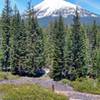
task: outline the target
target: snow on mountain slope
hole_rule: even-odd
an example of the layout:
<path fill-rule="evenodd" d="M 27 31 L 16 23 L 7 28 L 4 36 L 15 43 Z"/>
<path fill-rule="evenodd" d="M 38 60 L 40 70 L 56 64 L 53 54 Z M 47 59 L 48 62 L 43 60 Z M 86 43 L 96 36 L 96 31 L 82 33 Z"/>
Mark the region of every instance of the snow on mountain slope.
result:
<path fill-rule="evenodd" d="M 36 13 L 38 18 L 42 18 L 52 16 L 52 17 L 59 16 L 60 13 L 63 17 L 68 17 L 70 15 L 75 15 L 75 11 L 77 7 L 77 5 L 71 3 L 64 0 L 42 0 L 44 1 L 34 7 L 34 10 L 38 13 Z M 88 16 L 92 17 L 96 17 L 97 15 L 86 10 L 79 6 L 78 7 L 78 11 L 81 17 L 85 17 L 87 16 L 90 17 Z"/>

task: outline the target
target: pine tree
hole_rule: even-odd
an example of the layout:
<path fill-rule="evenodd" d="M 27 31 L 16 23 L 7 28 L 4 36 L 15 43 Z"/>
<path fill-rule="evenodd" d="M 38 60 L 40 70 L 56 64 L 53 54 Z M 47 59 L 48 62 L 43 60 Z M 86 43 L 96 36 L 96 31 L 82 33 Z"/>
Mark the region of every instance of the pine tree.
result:
<path fill-rule="evenodd" d="M 97 32 L 98 32 L 97 28 L 96 21 L 94 20 L 92 28 L 92 35 L 91 33 L 92 37 L 91 41 L 92 40 L 91 42 L 93 43 L 91 43 L 92 45 L 92 50 L 94 50 L 97 46 Z"/>
<path fill-rule="evenodd" d="M 92 66 L 93 68 L 93 75 L 96 77 L 100 77 L 100 46 L 98 49 L 97 47 L 93 53 L 93 57 L 92 55 L 93 59 L 92 60 L 94 66 Z"/>
<path fill-rule="evenodd" d="M 52 39 L 53 35 L 53 22 L 51 22 L 47 29 L 44 31 L 44 45 L 45 59 L 46 67 L 50 68 L 51 70 L 53 63 L 53 58 L 54 50 L 53 37 Z"/>
<path fill-rule="evenodd" d="M 91 41 L 92 39 L 91 44 L 91 51 L 92 63 L 92 67 L 95 67 L 96 65 L 95 66 L 96 62 L 96 55 L 97 43 L 97 31 L 98 33 L 96 23 L 94 20 L 92 28 L 92 35 L 91 33 L 92 37 Z"/>
<path fill-rule="evenodd" d="M 20 31 L 18 39 L 20 40 L 17 40 L 18 44 L 16 45 L 20 48 L 17 49 L 17 53 L 16 54 L 18 55 L 19 59 L 18 63 L 19 65 L 18 64 L 19 68 L 19 74 L 22 75 L 27 75 L 27 63 L 26 65 L 27 59 L 27 45 L 26 47 L 27 41 L 27 35 L 25 29 L 25 23 L 23 19 L 21 19 L 20 27 Z M 18 59 L 18 58 L 17 57 L 17 59 Z"/>
<path fill-rule="evenodd" d="M 27 48 L 26 43 L 27 43 L 26 39 L 27 41 L 27 36 L 25 30 L 24 20 L 22 19 L 21 18 L 20 14 L 16 6 L 14 8 L 14 15 L 12 21 L 12 34 L 13 32 L 12 39 L 12 46 L 13 44 L 12 49 L 12 70 L 14 74 L 18 74 L 23 75 L 25 74 L 26 65 L 26 61 L 27 57 L 26 59 L 27 52 L 26 50 Z"/>
<path fill-rule="evenodd" d="M 41 29 L 38 24 L 37 17 L 36 19 L 35 12 L 32 10 L 30 10 L 31 9 L 31 5 L 29 1 L 29 10 L 28 9 L 29 13 L 28 11 L 29 15 L 28 13 L 28 20 L 27 18 L 28 22 L 28 32 L 27 30 L 28 34 L 28 42 L 27 40 L 28 44 L 28 55 L 29 63 L 28 61 L 29 71 L 30 75 L 34 75 L 34 77 L 36 73 L 35 73 L 37 69 L 42 69 L 40 68 L 44 67 L 44 50 L 43 37 L 43 33 Z"/>
<path fill-rule="evenodd" d="M 100 69 L 99 65 L 100 66 L 99 60 L 100 62 L 100 51 L 99 53 L 100 49 L 100 47 L 99 43 L 100 45 L 99 40 L 100 42 L 99 37 L 99 33 L 97 28 L 96 21 L 94 20 L 92 28 L 92 34 L 91 38 L 92 36 L 91 41 L 91 46 L 92 44 L 91 48 L 92 46 L 91 50 L 92 49 L 91 53 L 92 61 L 93 72 L 96 76 L 100 75 L 99 73 L 100 73 L 99 69 Z"/>
<path fill-rule="evenodd" d="M 3 57 L 2 44 L 2 25 L 1 21 L 2 22 L 0 17 L 0 67 L 2 70 L 2 63 Z"/>
<path fill-rule="evenodd" d="M 52 78 L 57 81 L 62 79 L 63 75 L 62 74 L 64 67 L 64 52 L 65 38 L 65 30 L 62 16 L 60 16 L 58 20 L 55 21 L 54 26 L 53 32 L 54 36 L 53 34 L 54 49 L 53 63 L 53 67 L 51 71 L 52 71 L 51 74 Z"/>
<path fill-rule="evenodd" d="M 5 0 L 5 6 L 2 13 L 2 29 L 3 33 L 2 31 L 3 41 L 3 45 L 2 43 L 3 51 L 3 60 L 2 64 L 3 70 L 7 71 L 9 69 L 10 65 L 10 34 L 11 36 L 10 30 L 11 26 L 10 28 L 11 22 L 10 23 L 11 19 L 12 14 L 11 16 L 12 12 L 11 14 L 10 0 Z"/>
<path fill-rule="evenodd" d="M 87 61 L 88 63 L 87 58 L 87 53 L 88 55 L 87 51 L 88 53 L 87 46 L 87 38 L 86 34 L 81 27 L 79 15 L 77 11 L 76 9 L 76 15 L 73 20 L 74 24 L 73 22 L 71 37 L 70 39 L 72 39 L 71 43 L 72 42 L 69 48 L 69 51 L 67 57 L 68 55 L 67 61 L 68 59 L 67 63 L 70 71 L 70 73 L 74 74 L 74 79 L 76 75 L 77 76 L 79 76 L 77 77 L 83 76 L 83 72 L 81 72 L 85 69 L 87 72 L 87 65 L 88 65 Z"/>
<path fill-rule="evenodd" d="M 72 35 L 71 28 L 67 28 L 66 32 L 65 41 L 65 50 L 64 51 L 65 55 L 64 53 L 65 61 L 65 68 L 67 72 L 70 70 L 69 64 L 70 66 L 72 62 L 72 58 L 70 57 L 72 57 L 71 53 L 72 43 Z"/>
<path fill-rule="evenodd" d="M 20 59 L 16 56 L 19 56 L 15 53 L 17 53 L 19 47 L 18 46 L 18 42 L 19 38 L 18 40 L 19 37 L 20 29 L 21 17 L 17 8 L 15 4 L 14 10 L 14 14 L 12 20 L 12 53 L 11 51 L 12 57 L 11 56 L 12 60 L 12 69 L 14 70 L 15 67 L 18 67 L 18 61 Z"/>

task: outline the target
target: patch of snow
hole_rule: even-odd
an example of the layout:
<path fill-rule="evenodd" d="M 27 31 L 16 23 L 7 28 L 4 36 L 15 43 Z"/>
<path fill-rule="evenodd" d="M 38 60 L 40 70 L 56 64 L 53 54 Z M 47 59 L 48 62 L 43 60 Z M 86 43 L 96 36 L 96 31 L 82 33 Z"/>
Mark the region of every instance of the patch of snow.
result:
<path fill-rule="evenodd" d="M 34 7 L 34 10 L 38 13 L 36 13 L 38 18 L 41 18 L 49 16 L 59 16 L 59 14 L 61 14 L 65 17 L 67 17 L 69 15 L 75 15 L 75 11 L 77 7 L 77 5 L 71 3 L 64 0 L 43 0 L 42 2 Z M 95 16 L 96 18 L 97 15 L 90 12 L 86 10 L 79 6 L 78 7 L 78 11 L 80 15 L 80 16 L 84 17 L 85 16 L 90 16 L 94 17 Z"/>

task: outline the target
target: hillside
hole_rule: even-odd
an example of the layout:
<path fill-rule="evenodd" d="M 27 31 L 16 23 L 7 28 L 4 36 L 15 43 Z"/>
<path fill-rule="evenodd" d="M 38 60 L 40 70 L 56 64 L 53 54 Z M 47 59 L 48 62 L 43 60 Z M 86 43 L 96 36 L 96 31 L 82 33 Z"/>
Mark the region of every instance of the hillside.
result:
<path fill-rule="evenodd" d="M 45 89 L 37 85 L 31 85 L 27 84 L 21 85 L 9 85 L 5 84 L 7 85 L 0 85 L 0 93 L 2 92 L 2 94 L 1 94 L 0 95 L 2 95 L 2 96 L 3 100 L 66 100 L 66 97 L 65 96 L 57 95 L 57 94 L 52 92 L 52 91 Z"/>

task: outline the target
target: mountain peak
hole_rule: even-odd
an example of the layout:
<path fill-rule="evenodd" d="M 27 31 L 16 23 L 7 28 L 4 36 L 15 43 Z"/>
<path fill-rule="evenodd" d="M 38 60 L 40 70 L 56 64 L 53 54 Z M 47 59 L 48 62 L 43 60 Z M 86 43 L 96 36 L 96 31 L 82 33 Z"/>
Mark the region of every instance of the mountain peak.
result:
<path fill-rule="evenodd" d="M 52 16 L 52 17 L 56 17 L 60 15 L 58 14 L 62 14 L 63 17 L 68 17 L 70 15 L 75 15 L 75 12 L 77 5 L 71 3 L 64 0 L 43 0 L 42 2 L 34 7 L 34 10 L 38 13 L 36 13 L 38 18 L 42 18 Z M 96 18 L 96 14 L 94 14 L 86 10 L 79 6 L 78 7 L 78 11 L 81 17 L 91 16 L 94 17 L 95 16 Z"/>

